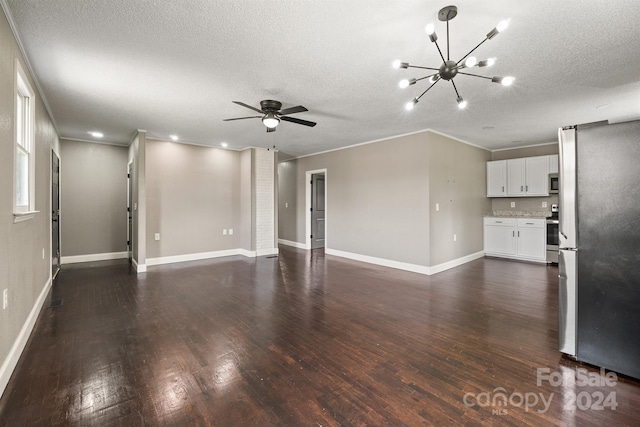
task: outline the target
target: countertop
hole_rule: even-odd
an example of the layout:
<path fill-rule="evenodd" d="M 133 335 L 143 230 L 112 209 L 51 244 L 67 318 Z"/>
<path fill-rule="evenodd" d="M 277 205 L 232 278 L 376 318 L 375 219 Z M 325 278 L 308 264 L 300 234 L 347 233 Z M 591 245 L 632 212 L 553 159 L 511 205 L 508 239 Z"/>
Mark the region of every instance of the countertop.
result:
<path fill-rule="evenodd" d="M 502 217 L 525 218 L 531 218 L 546 219 L 552 216 L 550 211 L 537 211 L 533 212 L 521 211 L 492 211 L 490 212 L 485 212 L 484 217 Z"/>

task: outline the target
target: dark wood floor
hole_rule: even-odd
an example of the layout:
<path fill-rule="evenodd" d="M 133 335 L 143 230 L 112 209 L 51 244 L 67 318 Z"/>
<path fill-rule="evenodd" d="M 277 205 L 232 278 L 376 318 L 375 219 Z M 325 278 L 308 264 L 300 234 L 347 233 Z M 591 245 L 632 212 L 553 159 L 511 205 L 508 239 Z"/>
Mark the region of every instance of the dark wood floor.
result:
<path fill-rule="evenodd" d="M 557 268 L 495 259 L 481 259 L 430 277 L 284 247 L 279 257 L 252 259 L 237 257 L 153 267 L 146 274 L 136 275 L 125 261 L 64 266 L 56 288 L 64 305 L 55 309 L 44 309 L 16 370 L 0 402 L 0 426 L 94 425 L 308 426 L 533 425 L 640 425 L 640 382 L 619 377 L 614 385 L 577 385 L 575 377 L 578 368 L 586 368 L 593 378 L 601 378 L 598 369 L 581 365 L 561 357 L 557 350 Z M 548 368 L 549 375 L 564 376 L 563 385 L 537 384 L 536 368 Z M 606 397 L 613 393 L 617 407 L 594 408 L 600 392 Z M 572 396 L 578 397 L 581 408 L 571 410 Z M 509 399 L 504 406 L 499 398 L 501 392 Z"/>

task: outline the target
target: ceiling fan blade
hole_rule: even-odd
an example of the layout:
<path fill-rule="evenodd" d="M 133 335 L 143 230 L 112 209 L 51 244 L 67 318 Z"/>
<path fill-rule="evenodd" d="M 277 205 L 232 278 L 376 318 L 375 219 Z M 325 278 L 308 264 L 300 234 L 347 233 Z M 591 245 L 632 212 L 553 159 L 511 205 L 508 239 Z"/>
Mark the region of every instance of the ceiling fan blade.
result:
<path fill-rule="evenodd" d="M 259 113 L 263 113 L 263 111 L 257 108 L 251 106 L 242 102 L 236 101 L 231 101 L 234 103 L 242 106 L 246 108 L 250 109 Z"/>
<path fill-rule="evenodd" d="M 285 115 L 308 111 L 305 107 L 301 106 L 297 106 L 293 107 L 281 110 L 278 114 L 282 116 L 283 115 Z"/>
<path fill-rule="evenodd" d="M 285 116 L 280 117 L 280 119 L 284 121 L 290 122 L 307 126 L 312 127 L 314 127 L 317 123 L 309 121 L 299 119 Z"/>
<path fill-rule="evenodd" d="M 267 126 L 266 130 L 267 128 L 266 132 L 268 133 L 271 132 L 275 132 L 276 130 L 275 126 L 274 128 L 268 128 Z"/>
<path fill-rule="evenodd" d="M 245 117 L 233 118 L 227 119 L 222 120 L 224 121 L 230 121 L 239 120 L 255 118 L 260 118 L 263 116 L 249 116 Z"/>

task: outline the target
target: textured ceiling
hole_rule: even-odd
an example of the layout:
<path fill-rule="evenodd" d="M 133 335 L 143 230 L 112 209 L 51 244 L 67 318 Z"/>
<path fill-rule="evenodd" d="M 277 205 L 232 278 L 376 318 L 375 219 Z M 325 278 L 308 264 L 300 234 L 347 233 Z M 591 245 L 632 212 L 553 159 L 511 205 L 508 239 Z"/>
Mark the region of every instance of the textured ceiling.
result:
<path fill-rule="evenodd" d="M 455 82 L 461 95 L 470 102 L 466 110 L 458 110 L 453 89 L 448 82 L 437 83 L 411 112 L 404 111 L 404 104 L 429 86 L 425 81 L 401 90 L 397 85 L 402 78 L 421 77 L 427 73 L 392 69 L 393 59 L 438 68 L 441 62 L 436 49 L 424 34 L 425 23 L 434 22 L 443 51 L 446 45 L 446 25 L 436 19 L 438 10 L 449 2 L 402 0 L 277 0 L 208 0 L 0 0 L 7 6 L 62 137 L 89 140 L 88 131 L 102 130 L 105 141 L 126 146 L 136 129 L 145 129 L 152 138 L 166 139 L 176 133 L 183 142 L 215 146 L 224 141 L 232 148 L 274 145 L 285 153 L 298 156 L 423 130 L 431 129 L 492 150 L 555 141 L 558 126 L 602 120 L 620 121 L 640 118 L 640 2 L 636 0 L 599 1 L 563 0 L 510 1 L 506 0 L 458 0 L 458 16 L 450 22 L 451 56 L 457 60 L 480 41 L 502 18 L 511 18 L 510 28 L 476 50 L 477 58 L 498 57 L 494 68 L 475 69 L 479 75 L 515 75 L 516 83 L 509 88 L 481 79 L 457 75 Z M 240 101 L 257 106 L 262 99 L 279 99 L 284 108 L 301 104 L 310 110 L 294 117 L 319 122 L 314 129 L 285 122 L 269 135 L 258 119 L 224 122 L 225 118 L 253 115 L 250 111 L 231 102 Z"/>

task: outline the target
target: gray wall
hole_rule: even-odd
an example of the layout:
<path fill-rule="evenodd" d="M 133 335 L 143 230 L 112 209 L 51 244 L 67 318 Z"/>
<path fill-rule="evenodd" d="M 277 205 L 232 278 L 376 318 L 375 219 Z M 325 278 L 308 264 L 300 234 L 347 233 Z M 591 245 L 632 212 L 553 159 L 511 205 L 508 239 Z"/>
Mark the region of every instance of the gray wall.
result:
<path fill-rule="evenodd" d="M 0 371 L 0 393 L 2 393 L 14 365 L 8 358 L 12 347 L 19 338 L 26 340 L 29 336 L 19 336 L 34 306 L 36 315 L 40 309 L 35 304 L 50 279 L 51 267 L 50 167 L 52 147 L 57 150 L 58 142 L 57 133 L 40 97 L 36 92 L 35 101 L 35 209 L 39 211 L 32 219 L 14 224 L 13 207 L 14 141 L 14 73 L 15 59 L 18 58 L 24 71 L 28 74 L 28 69 L 8 23 L 4 13 L 0 11 L 0 297 L 3 290 L 8 288 L 9 306 L 0 312 L 0 367 L 6 362 L 5 370 Z M 35 83 L 30 79 L 30 84 L 33 90 L 37 90 Z"/>
<path fill-rule="evenodd" d="M 547 155 L 558 154 L 559 148 L 557 142 L 548 144 L 504 150 L 494 151 L 491 154 L 491 160 L 501 160 L 528 157 Z"/>
<path fill-rule="evenodd" d="M 146 140 L 147 239 L 146 244 L 147 258 L 192 254 L 239 248 L 242 235 L 241 208 L 241 184 L 240 179 L 241 153 L 233 151 L 160 141 Z M 222 230 L 231 228 L 235 231 L 233 235 L 223 235 Z M 155 241 L 154 233 L 160 233 L 160 241 Z"/>
<path fill-rule="evenodd" d="M 61 139 L 61 155 L 64 160 L 61 176 L 61 246 L 63 258 L 70 256 L 123 252 L 127 251 L 127 212 L 127 163 L 128 149 L 124 147 L 67 140 Z"/>
<path fill-rule="evenodd" d="M 429 133 L 429 158 L 430 178 L 429 185 L 430 207 L 430 265 L 436 265 L 484 250 L 483 249 L 483 215 L 490 207 L 490 202 L 486 197 L 486 163 L 490 158 L 490 152 L 468 145 L 434 133 Z M 436 212 L 436 203 L 440 205 Z M 452 238 L 455 233 L 456 241 Z"/>
<path fill-rule="evenodd" d="M 482 212 L 489 209 L 490 203 L 485 196 L 485 164 L 491 153 L 430 132 L 426 132 L 279 163 L 279 238 L 305 243 L 305 211 L 306 171 L 326 168 L 327 216 L 327 245 L 331 249 L 424 266 L 431 266 L 482 250 Z M 449 215 L 434 216 L 435 198 L 444 200 L 439 202 Z M 451 231 L 459 229 L 463 240 L 454 245 Z M 448 185 L 447 181 L 455 178 L 460 182 L 458 186 Z M 445 207 L 447 198 L 457 201 Z M 440 232 L 445 225 L 451 230 Z M 291 181 L 295 176 L 295 186 Z"/>

